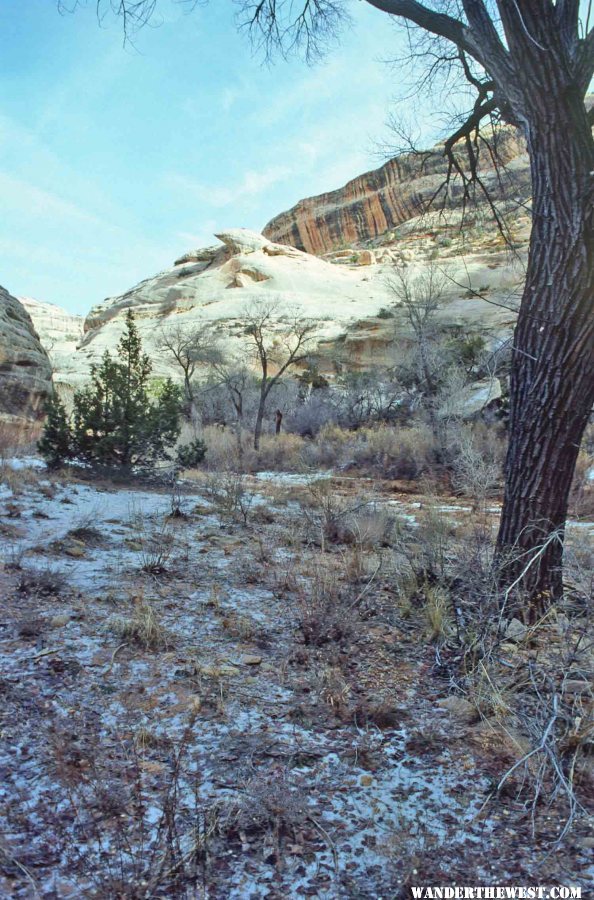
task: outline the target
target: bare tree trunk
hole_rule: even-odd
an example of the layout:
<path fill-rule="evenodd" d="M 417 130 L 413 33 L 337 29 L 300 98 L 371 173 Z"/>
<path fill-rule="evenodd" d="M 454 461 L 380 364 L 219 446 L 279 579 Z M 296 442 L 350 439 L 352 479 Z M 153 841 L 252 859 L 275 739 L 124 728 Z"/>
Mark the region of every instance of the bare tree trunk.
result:
<path fill-rule="evenodd" d="M 237 412 L 235 419 L 235 432 L 237 444 L 238 462 L 240 471 L 243 471 L 243 450 L 242 429 L 243 421 L 242 416 Z"/>
<path fill-rule="evenodd" d="M 580 442 L 594 402 L 594 144 L 583 102 L 576 88 L 572 97 L 565 86 L 554 85 L 548 94 L 542 87 L 533 93 L 533 113 L 526 128 L 531 164 L 533 200 L 533 221 L 526 283 L 515 333 L 510 389 L 510 440 L 506 462 L 505 493 L 498 540 L 498 557 L 505 587 L 514 587 L 534 614 L 562 595 L 563 541 L 569 494 Z M 552 101 L 551 93 L 556 90 L 557 102 Z"/>
<path fill-rule="evenodd" d="M 260 442 L 262 431 L 267 395 L 262 392 L 260 398 L 256 419 L 254 433 L 254 449 L 259 451 Z"/>

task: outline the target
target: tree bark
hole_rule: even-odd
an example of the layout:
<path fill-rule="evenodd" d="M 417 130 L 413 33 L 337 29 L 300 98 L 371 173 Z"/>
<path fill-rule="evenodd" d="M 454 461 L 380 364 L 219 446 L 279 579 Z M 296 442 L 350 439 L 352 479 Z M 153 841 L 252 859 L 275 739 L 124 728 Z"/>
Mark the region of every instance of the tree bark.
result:
<path fill-rule="evenodd" d="M 531 164 L 533 203 L 533 219 L 526 282 L 514 338 L 514 351 L 510 383 L 510 439 L 506 461 L 505 492 L 496 555 L 504 585 L 530 609 L 532 617 L 562 595 L 563 542 L 570 488 L 580 444 L 594 401 L 594 142 L 580 90 L 557 84 L 564 75 L 551 59 L 548 85 L 543 85 L 541 71 L 529 98 L 531 108 L 524 124 Z"/>
<path fill-rule="evenodd" d="M 261 394 L 257 413 L 254 431 L 254 449 L 259 450 L 261 436 L 267 396 L 266 394 Z"/>

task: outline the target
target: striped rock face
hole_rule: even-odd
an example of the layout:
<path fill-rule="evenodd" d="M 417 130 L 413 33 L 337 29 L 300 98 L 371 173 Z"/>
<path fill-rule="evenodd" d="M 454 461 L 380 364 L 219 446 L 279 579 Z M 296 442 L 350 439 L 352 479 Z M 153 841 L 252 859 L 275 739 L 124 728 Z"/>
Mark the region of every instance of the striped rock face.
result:
<path fill-rule="evenodd" d="M 276 216 L 264 227 L 263 234 L 271 240 L 287 244 L 318 256 L 350 246 L 372 240 L 423 212 L 443 184 L 447 169 L 442 147 L 438 146 L 431 151 L 420 154 L 406 154 L 390 160 L 379 168 L 356 177 L 339 189 L 301 200 L 293 208 Z M 499 154 L 507 166 L 505 187 L 507 191 L 524 196 L 529 194 L 529 164 L 523 145 L 514 129 L 502 128 L 500 135 Z M 501 188 L 490 160 L 485 157 L 482 176 L 494 197 L 499 197 Z M 450 209 L 458 207 L 462 200 L 462 185 L 458 182 L 452 183 L 448 204 Z M 435 206 L 440 207 L 443 198 L 438 196 Z"/>

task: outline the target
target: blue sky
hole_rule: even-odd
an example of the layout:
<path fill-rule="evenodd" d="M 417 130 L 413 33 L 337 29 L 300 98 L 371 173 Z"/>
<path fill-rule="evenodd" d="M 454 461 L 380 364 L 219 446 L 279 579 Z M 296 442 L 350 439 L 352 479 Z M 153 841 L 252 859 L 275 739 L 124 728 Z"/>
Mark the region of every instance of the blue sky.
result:
<path fill-rule="evenodd" d="M 92 3 L 71 15 L 60 15 L 53 0 L 1 0 L 0 20 L 3 48 L 0 71 L 0 282 L 14 294 L 37 297 L 81 314 L 108 295 L 120 293 L 164 267 L 190 247 L 214 243 L 213 231 L 239 225 L 260 230 L 268 219 L 306 196 L 335 188 L 379 162 L 374 143 L 385 136 L 385 122 L 399 77 L 382 61 L 396 54 L 400 38 L 387 17 L 362 3 L 352 3 L 353 25 L 323 63 L 311 69 L 299 58 L 267 67 L 252 54 L 247 38 L 236 31 L 232 0 L 218 0 L 187 15 L 179 4 L 161 0 L 161 18 L 137 35 L 134 48 L 122 46 L 121 24 L 112 19 L 99 28 Z"/>

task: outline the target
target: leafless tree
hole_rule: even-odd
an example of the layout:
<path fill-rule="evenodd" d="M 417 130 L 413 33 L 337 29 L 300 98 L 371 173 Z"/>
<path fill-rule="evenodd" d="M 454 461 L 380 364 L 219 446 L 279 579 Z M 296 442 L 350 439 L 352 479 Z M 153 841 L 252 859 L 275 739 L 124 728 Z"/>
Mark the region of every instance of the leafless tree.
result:
<path fill-rule="evenodd" d="M 437 462 L 442 462 L 445 450 L 445 442 L 442 425 L 436 409 L 437 395 L 448 361 L 443 344 L 443 337 L 436 323 L 436 314 L 443 305 L 446 296 L 447 278 L 435 265 L 430 265 L 416 274 L 412 274 L 410 269 L 395 269 L 386 277 L 386 282 L 395 299 L 395 315 L 401 315 L 412 334 L 413 344 L 408 354 L 400 352 L 399 369 L 401 378 L 406 384 L 411 376 L 402 378 L 404 367 L 412 370 L 413 387 L 417 395 L 417 403 L 421 403 L 427 414 L 435 442 Z"/>
<path fill-rule="evenodd" d="M 166 356 L 180 369 L 183 376 L 184 390 L 190 412 L 194 408 L 196 399 L 194 379 L 198 368 L 222 360 L 222 354 L 217 342 L 211 323 L 202 323 L 185 326 L 181 323 L 176 323 L 162 328 L 156 342 L 156 348 Z"/>
<path fill-rule="evenodd" d="M 443 305 L 446 295 L 447 279 L 443 272 L 433 265 L 429 265 L 414 276 L 410 269 L 395 268 L 386 279 L 387 286 L 393 294 L 397 305 L 396 312 L 401 311 L 414 336 L 419 379 L 429 393 L 434 394 L 437 388 L 437 374 L 435 365 L 432 359 L 436 333 L 436 314 Z"/>
<path fill-rule="evenodd" d="M 254 429 L 254 449 L 259 448 L 267 400 L 271 392 L 285 373 L 291 368 L 307 358 L 307 351 L 312 339 L 315 326 L 313 322 L 295 315 L 281 321 L 282 311 L 277 303 L 256 302 L 247 306 L 241 317 L 241 323 L 251 344 L 253 358 L 259 368 L 259 400 Z"/>
<path fill-rule="evenodd" d="M 506 464 L 505 491 L 498 541 L 498 553 L 503 583 L 513 587 L 533 616 L 563 593 L 562 567 L 564 534 L 570 489 L 580 444 L 594 401 L 594 316 L 591 309 L 594 292 L 594 111 L 584 100 L 594 74 L 594 26 L 591 20 L 591 5 L 575 0 L 382 0 L 365 0 L 406 27 L 419 63 L 430 73 L 435 64 L 455 67 L 473 91 L 474 103 L 444 144 L 448 167 L 447 186 L 453 177 L 462 181 L 465 193 L 478 184 L 488 197 L 477 160 L 485 125 L 497 118 L 520 128 L 530 157 L 532 188 L 532 228 L 526 278 L 515 334 L 510 387 L 510 437 Z M 301 48 L 307 57 L 323 50 L 338 31 L 346 13 L 344 0 L 303 0 L 302 4 L 276 0 L 241 0 L 244 22 L 267 50 Z M 150 0 L 104 0 L 119 16 L 152 14 L 155 3 Z M 498 149 L 488 143 L 487 153 Z"/>
<path fill-rule="evenodd" d="M 237 442 L 239 463 L 243 460 L 243 440 L 242 435 L 247 394 L 253 386 L 254 378 L 243 359 L 222 355 L 217 359 L 213 359 L 211 366 L 215 384 L 223 386 L 233 409 L 234 417 L 234 426 Z"/>

